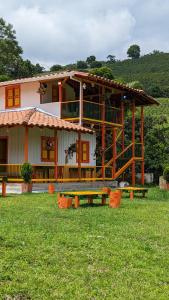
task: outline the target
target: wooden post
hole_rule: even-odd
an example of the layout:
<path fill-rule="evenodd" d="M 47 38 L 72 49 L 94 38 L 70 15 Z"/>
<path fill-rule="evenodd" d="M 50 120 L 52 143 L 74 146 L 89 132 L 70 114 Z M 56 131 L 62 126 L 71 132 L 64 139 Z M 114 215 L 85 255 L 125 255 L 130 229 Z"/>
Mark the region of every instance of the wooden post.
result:
<path fill-rule="evenodd" d="M 132 156 L 133 160 L 132 165 L 132 186 L 135 186 L 135 100 L 133 100 L 132 109 Z"/>
<path fill-rule="evenodd" d="M 63 94 L 63 88 L 62 81 L 59 81 L 58 83 L 59 97 L 60 112 L 60 116 L 62 119 L 62 108 Z"/>
<path fill-rule="evenodd" d="M 79 125 L 81 125 L 82 127 L 83 123 L 83 82 L 80 82 L 80 92 L 79 107 Z"/>
<path fill-rule="evenodd" d="M 141 154 L 142 158 L 141 167 L 141 184 L 144 185 L 144 171 L 145 173 L 144 166 L 144 108 L 142 105 L 141 110 Z"/>
<path fill-rule="evenodd" d="M 114 126 L 112 133 L 113 139 L 112 143 L 113 141 L 113 159 L 112 174 L 112 179 L 114 179 L 116 171 L 116 154 L 117 156 L 116 149 L 116 129 Z"/>
<path fill-rule="evenodd" d="M 28 126 L 25 126 L 25 130 L 24 141 L 24 161 L 27 162 L 28 162 L 28 140 L 29 130 Z"/>
<path fill-rule="evenodd" d="M 124 141 L 124 104 L 122 101 L 121 106 L 121 117 L 122 131 L 122 151 L 124 151 L 124 146 L 125 148 Z"/>
<path fill-rule="evenodd" d="M 105 122 L 105 100 L 103 98 L 103 91 L 104 91 L 102 87 L 101 93 L 102 97 L 101 101 L 102 99 L 102 105 L 103 103 L 102 108 L 102 177 L 104 180 L 105 176 L 105 137 L 106 133 Z"/>
<path fill-rule="evenodd" d="M 81 177 L 81 154 L 82 156 L 81 149 L 82 151 L 81 146 L 81 134 L 82 133 L 78 132 L 78 176 L 80 181 Z"/>
<path fill-rule="evenodd" d="M 54 129 L 54 133 L 55 145 L 54 153 L 54 157 L 55 171 L 54 170 L 55 176 L 54 174 L 56 181 L 58 178 L 58 144 L 57 135 L 57 131 L 58 130 Z"/>

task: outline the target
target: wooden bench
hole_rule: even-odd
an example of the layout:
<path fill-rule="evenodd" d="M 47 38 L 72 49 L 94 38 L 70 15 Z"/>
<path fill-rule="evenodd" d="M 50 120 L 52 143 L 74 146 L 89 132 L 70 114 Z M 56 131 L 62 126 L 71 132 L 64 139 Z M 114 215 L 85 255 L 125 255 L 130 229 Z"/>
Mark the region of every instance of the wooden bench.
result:
<path fill-rule="evenodd" d="M 59 203 L 60 198 L 69 197 L 73 197 L 74 203 L 74 207 L 77 208 L 80 206 L 80 197 L 87 198 L 89 204 L 93 204 L 93 198 L 99 196 L 101 196 L 101 203 L 102 205 L 106 204 L 106 198 L 108 194 L 108 192 L 104 191 L 83 191 L 71 192 L 66 191 L 68 192 L 62 192 L 58 193 L 58 201 Z"/>
<path fill-rule="evenodd" d="M 123 192 L 126 192 L 130 194 L 130 200 L 133 200 L 134 198 L 134 194 L 136 193 L 140 193 L 142 195 L 143 199 L 148 191 L 148 188 L 136 187 L 122 187 L 124 188 L 119 188 L 117 189 Z"/>

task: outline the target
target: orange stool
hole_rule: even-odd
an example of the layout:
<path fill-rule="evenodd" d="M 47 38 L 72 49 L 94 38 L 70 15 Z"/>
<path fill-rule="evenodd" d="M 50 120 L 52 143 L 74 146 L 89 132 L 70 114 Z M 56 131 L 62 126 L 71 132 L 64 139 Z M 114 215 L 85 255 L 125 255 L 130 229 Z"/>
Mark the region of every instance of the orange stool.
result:
<path fill-rule="evenodd" d="M 49 194 L 53 194 L 55 191 L 55 186 L 53 184 L 49 184 L 48 187 L 48 192 Z"/>
<path fill-rule="evenodd" d="M 120 206 L 121 202 L 121 191 L 115 191 L 110 193 L 109 207 L 112 208 L 118 208 Z"/>

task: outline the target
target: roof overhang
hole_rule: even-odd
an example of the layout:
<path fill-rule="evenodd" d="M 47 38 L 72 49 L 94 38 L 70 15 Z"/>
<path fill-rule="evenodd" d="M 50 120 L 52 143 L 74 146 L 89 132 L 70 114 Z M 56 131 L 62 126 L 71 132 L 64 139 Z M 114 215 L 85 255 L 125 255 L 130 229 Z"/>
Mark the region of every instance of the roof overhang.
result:
<path fill-rule="evenodd" d="M 66 72 L 55 73 L 41 74 L 41 75 L 28 78 L 25 78 L 8 81 L 2 82 L 0 82 L 0 87 L 26 83 L 35 82 L 43 82 L 53 80 L 64 80 L 65 78 L 69 78 L 81 80 L 91 82 L 95 82 L 96 84 L 103 85 L 106 87 L 119 90 L 119 92 L 125 93 L 129 93 L 132 97 L 136 99 L 136 105 L 144 106 L 147 105 L 155 105 L 153 104 L 159 105 L 159 102 L 152 97 L 148 95 L 142 90 L 131 88 L 124 84 L 119 83 L 114 80 L 107 79 L 103 77 L 98 76 L 83 72 L 75 71 L 64 71 Z"/>

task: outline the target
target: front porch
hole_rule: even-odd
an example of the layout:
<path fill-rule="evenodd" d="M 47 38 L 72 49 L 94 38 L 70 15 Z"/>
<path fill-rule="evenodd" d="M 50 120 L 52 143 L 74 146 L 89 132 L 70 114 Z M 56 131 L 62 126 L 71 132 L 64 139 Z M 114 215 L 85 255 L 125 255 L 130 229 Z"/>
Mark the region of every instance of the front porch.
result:
<path fill-rule="evenodd" d="M 38 109 L 33 108 L 31 109 L 25 109 L 9 111 L 1 113 L 0 140 L 0 177 L 7 176 L 9 182 L 22 182 L 20 171 L 21 165 L 25 162 L 29 162 L 33 168 L 33 182 L 66 181 L 76 181 L 82 178 L 87 179 L 95 177 L 96 164 L 95 159 L 96 137 L 94 133 L 90 130 L 74 124 L 68 123 Z M 5 126 L 5 122 L 8 124 Z"/>

